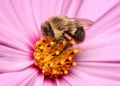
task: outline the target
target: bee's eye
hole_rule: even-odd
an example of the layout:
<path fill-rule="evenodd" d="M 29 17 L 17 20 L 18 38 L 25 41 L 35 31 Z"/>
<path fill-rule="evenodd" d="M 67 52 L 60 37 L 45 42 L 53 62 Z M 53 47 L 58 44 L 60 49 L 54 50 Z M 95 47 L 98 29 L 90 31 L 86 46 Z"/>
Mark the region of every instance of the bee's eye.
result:
<path fill-rule="evenodd" d="M 42 32 L 47 33 L 48 33 L 49 30 L 50 32 L 51 27 L 49 23 L 47 22 L 43 23 L 41 26 Z M 47 35 L 47 34 L 46 33 L 46 35 Z"/>
<path fill-rule="evenodd" d="M 49 36 L 53 36 L 53 32 L 50 24 L 48 23 L 44 23 L 46 24 L 42 25 L 42 31 L 44 35 Z"/>
<path fill-rule="evenodd" d="M 44 29 L 44 33 L 45 31 L 46 33 L 50 31 L 50 29 L 51 28 L 47 27 L 42 28 Z"/>
<path fill-rule="evenodd" d="M 51 27 L 49 23 L 44 23 L 46 24 L 42 25 L 42 28 L 46 31 L 50 31 L 51 29 Z"/>

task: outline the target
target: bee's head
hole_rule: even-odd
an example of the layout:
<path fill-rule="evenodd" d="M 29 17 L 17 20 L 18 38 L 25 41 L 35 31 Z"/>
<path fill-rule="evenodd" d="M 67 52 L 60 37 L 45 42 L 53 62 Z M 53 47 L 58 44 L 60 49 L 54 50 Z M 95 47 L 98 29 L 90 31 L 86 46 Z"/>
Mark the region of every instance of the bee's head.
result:
<path fill-rule="evenodd" d="M 41 31 L 44 36 L 47 36 L 54 37 L 54 33 L 49 22 L 46 22 L 42 24 L 41 27 Z"/>

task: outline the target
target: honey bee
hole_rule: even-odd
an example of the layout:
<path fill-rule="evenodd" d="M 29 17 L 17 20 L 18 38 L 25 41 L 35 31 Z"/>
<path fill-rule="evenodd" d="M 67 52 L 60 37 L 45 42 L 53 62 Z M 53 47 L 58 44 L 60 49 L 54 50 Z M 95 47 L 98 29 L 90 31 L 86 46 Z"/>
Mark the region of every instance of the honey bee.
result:
<path fill-rule="evenodd" d="M 55 39 L 56 41 L 55 45 L 61 41 L 61 40 L 65 39 L 68 43 L 67 45 L 66 43 L 65 49 L 67 49 L 67 47 L 71 46 L 71 42 L 70 44 L 68 37 L 67 39 L 66 34 L 72 38 L 76 43 L 78 43 L 82 42 L 85 38 L 85 32 L 84 27 L 85 27 L 89 26 L 93 24 L 93 21 L 89 20 L 90 19 L 78 18 L 69 18 L 66 16 L 51 16 L 53 17 L 49 17 L 49 19 L 42 24 L 41 27 L 41 31 L 43 35 L 47 37 L 48 36 L 49 36 Z"/>

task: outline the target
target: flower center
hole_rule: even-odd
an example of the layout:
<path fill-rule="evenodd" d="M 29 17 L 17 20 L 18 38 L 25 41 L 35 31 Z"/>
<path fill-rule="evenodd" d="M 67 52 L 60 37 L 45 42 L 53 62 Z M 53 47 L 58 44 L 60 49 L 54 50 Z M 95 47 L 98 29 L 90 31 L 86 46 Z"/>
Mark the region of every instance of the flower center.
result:
<path fill-rule="evenodd" d="M 51 77 L 49 78 L 54 78 L 58 77 L 62 75 L 68 74 L 68 70 L 69 71 L 71 66 L 76 66 L 76 61 L 75 63 L 74 58 L 75 54 L 79 52 L 79 50 L 77 49 L 73 49 L 73 46 L 74 42 L 71 42 L 72 46 L 68 47 L 67 49 L 63 51 L 63 49 L 65 46 L 67 42 L 68 41 L 63 40 L 54 47 L 53 47 L 55 43 L 55 41 L 53 39 L 49 38 L 48 39 L 48 40 L 43 36 L 40 40 L 35 43 L 34 48 L 34 60 L 35 58 L 34 64 L 39 67 L 39 68 L 42 72 L 45 75 Z M 64 51 L 61 53 L 59 52 Z M 48 41 L 49 39 L 49 43 Z"/>

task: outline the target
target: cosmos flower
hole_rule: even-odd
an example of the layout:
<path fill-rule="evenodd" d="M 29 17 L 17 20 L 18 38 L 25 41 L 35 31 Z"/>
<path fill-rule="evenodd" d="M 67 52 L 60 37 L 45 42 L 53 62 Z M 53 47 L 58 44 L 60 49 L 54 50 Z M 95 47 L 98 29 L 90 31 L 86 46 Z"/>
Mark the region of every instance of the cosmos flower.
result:
<path fill-rule="evenodd" d="M 21 0 L 0 0 L 0 86 L 120 86 L 120 30 L 120 0 L 58 0 Z M 33 49 L 34 51 L 34 43 L 41 38 L 40 28 L 40 24 L 45 21 L 48 17 L 55 15 L 66 15 L 73 18 L 85 18 L 95 21 L 94 25 L 89 28 L 85 29 L 86 33 L 86 37 L 83 43 L 76 45 L 75 47 L 79 48 L 83 51 L 75 57 L 77 66 L 71 68 L 70 72 L 65 76 L 61 78 L 57 78 L 53 80 L 44 77 L 44 74 L 39 72 L 39 70 L 33 66 L 34 64 Z"/>

